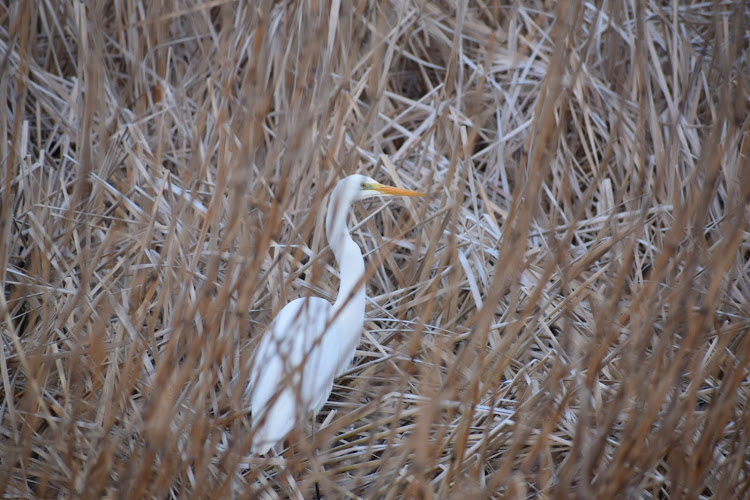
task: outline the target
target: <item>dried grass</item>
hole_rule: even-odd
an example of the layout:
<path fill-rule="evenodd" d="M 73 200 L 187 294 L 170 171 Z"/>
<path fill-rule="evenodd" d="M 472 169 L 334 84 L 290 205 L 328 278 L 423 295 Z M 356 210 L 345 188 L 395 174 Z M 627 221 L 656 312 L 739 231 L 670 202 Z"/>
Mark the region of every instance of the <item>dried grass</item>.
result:
<path fill-rule="evenodd" d="M 325 498 L 551 498 L 738 498 L 750 496 L 750 213 L 749 6 L 741 0 L 646 2 L 446 2 L 442 1 L 216 2 L 4 2 L 0 7 L 1 282 L 0 491 L 4 497 L 313 497 L 316 482 Z M 353 233 L 370 264 L 368 319 L 356 363 L 337 383 L 314 428 L 300 428 L 281 457 L 267 459 L 249 456 L 250 416 L 242 398 L 249 356 L 271 318 L 290 298 L 311 293 L 332 299 L 338 280 L 323 234 L 324 197 L 337 178 L 354 171 L 430 193 L 429 199 L 358 206 L 360 225 Z"/>

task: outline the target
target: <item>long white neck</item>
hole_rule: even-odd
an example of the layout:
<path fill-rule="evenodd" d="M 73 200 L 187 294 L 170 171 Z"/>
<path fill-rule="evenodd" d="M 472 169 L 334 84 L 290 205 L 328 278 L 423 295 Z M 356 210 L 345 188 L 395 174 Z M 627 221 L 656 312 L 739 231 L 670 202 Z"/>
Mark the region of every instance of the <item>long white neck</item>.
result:
<path fill-rule="evenodd" d="M 346 192 L 341 183 L 333 190 L 329 204 L 326 219 L 326 230 L 328 241 L 340 269 L 340 282 L 339 293 L 334 306 L 334 311 L 338 312 L 340 319 L 347 311 L 356 312 L 363 316 L 365 304 L 365 286 L 362 277 L 365 271 L 364 260 L 360 249 L 352 239 L 346 226 L 347 215 L 354 200 L 347 199 Z M 342 307 L 347 310 L 338 311 Z M 358 332 L 362 329 L 360 325 Z"/>

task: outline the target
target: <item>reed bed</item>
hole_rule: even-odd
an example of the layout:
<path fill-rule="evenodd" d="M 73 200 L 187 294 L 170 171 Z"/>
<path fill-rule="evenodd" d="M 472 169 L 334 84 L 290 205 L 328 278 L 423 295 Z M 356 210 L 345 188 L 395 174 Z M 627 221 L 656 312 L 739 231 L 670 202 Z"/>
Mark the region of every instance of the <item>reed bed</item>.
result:
<path fill-rule="evenodd" d="M 217 1 L 16 2 L 0 1 L 0 281 L 0 492 L 3 498 L 480 498 L 748 498 L 750 494 L 750 64 L 750 6 L 741 0 L 448 2 L 439 0 Z M 294 430 L 280 456 L 251 455 L 252 418 L 244 394 L 252 352 L 276 311 L 297 296 L 336 297 L 338 273 L 324 235 L 326 196 L 337 179 L 352 172 L 428 193 L 428 198 L 358 204 L 353 235 L 368 261 L 368 311 L 358 355 L 315 420 Z"/>

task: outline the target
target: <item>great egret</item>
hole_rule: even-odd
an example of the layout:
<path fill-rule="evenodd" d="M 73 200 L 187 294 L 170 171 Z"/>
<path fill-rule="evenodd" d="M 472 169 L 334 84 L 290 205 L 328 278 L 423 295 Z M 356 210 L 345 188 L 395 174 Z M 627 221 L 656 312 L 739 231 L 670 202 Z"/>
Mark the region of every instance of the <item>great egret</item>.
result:
<path fill-rule="evenodd" d="M 330 395 L 334 378 L 343 373 L 350 364 L 359 341 L 364 320 L 366 294 L 363 277 L 365 270 L 364 260 L 360 249 L 350 236 L 346 224 L 347 215 L 352 202 L 378 196 L 425 196 L 419 192 L 383 185 L 369 177 L 361 175 L 351 175 L 339 181 L 333 190 L 326 215 L 326 231 L 329 244 L 340 267 L 340 283 L 338 297 L 333 305 L 319 297 L 298 298 L 285 306 L 274 319 L 256 351 L 248 388 L 251 394 L 251 408 L 254 424 L 252 447 L 254 452 L 262 455 L 286 436 L 300 419 L 311 411 L 317 413 Z"/>

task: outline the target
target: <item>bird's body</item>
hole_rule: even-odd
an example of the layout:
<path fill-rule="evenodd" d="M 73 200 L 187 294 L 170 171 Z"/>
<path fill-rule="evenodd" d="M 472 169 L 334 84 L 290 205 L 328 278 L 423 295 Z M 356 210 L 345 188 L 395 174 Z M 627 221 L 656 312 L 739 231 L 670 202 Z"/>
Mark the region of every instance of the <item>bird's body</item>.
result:
<path fill-rule="evenodd" d="M 336 302 L 332 305 L 324 299 L 315 297 L 299 298 L 286 305 L 274 319 L 256 351 L 250 375 L 251 409 L 254 421 L 253 452 L 264 454 L 287 435 L 298 421 L 311 411 L 317 413 L 330 395 L 334 379 L 347 369 L 358 345 L 364 321 L 365 305 L 364 260 L 360 250 L 349 234 L 345 222 L 352 202 L 376 196 L 418 196 L 422 193 L 385 186 L 366 176 L 352 175 L 340 181 L 333 190 L 326 217 L 326 232 L 330 246 L 340 267 L 340 288 Z"/>

